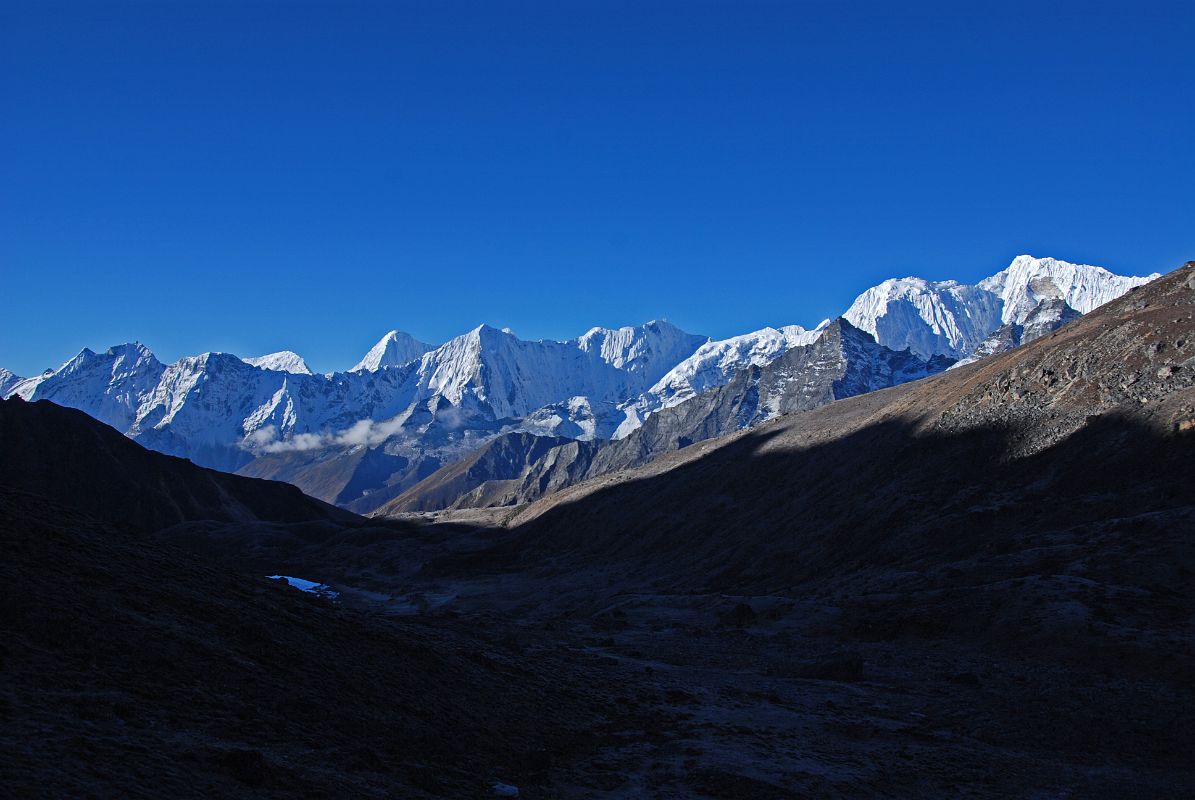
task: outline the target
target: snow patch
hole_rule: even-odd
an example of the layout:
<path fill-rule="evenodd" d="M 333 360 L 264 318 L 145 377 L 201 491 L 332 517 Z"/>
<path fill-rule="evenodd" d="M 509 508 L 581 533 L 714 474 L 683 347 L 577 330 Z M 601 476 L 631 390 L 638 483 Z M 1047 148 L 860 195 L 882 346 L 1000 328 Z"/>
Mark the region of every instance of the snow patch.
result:
<path fill-rule="evenodd" d="M 256 357 L 251 357 L 242 359 L 246 363 L 261 369 L 297 374 L 308 375 L 313 374 L 302 357 L 292 351 L 280 351 L 278 352 Z"/>
<path fill-rule="evenodd" d="M 332 589 L 329 585 L 308 580 L 291 576 L 281 575 L 269 575 L 267 579 L 274 580 L 282 580 L 286 581 L 288 585 L 301 591 L 314 594 L 332 600 L 339 598 L 339 593 Z"/>

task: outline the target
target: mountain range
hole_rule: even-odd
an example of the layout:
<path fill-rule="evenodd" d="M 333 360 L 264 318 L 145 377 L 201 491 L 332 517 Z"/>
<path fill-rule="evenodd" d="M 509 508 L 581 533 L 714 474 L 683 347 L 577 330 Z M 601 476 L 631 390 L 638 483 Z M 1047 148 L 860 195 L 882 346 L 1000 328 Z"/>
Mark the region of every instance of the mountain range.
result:
<path fill-rule="evenodd" d="M 782 413 L 905 382 L 1040 335 L 1157 276 L 1121 277 L 1098 267 L 1020 256 L 1007 268 L 973 286 L 911 278 L 889 280 L 861 294 L 841 317 L 807 329 L 797 325 L 761 330 L 721 340 L 687 333 L 664 321 L 617 329 L 594 328 L 571 341 L 523 341 L 508 331 L 483 325 L 436 347 L 395 330 L 387 333 L 350 371 L 313 375 L 300 355 L 287 351 L 245 359 L 226 353 L 206 353 L 163 365 L 143 344 L 123 344 L 98 353 L 85 349 L 56 369 L 28 379 L 0 370 L 0 392 L 28 400 L 46 399 L 84 411 L 148 447 L 213 468 L 292 482 L 318 498 L 362 512 L 377 511 L 451 463 L 506 434 L 618 444 L 582 449 L 607 452 L 582 472 L 623 467 L 704 438 L 759 423 Z M 523 456 L 520 481 L 541 469 Z M 408 500 L 398 505 L 423 509 L 439 503 Z"/>
<path fill-rule="evenodd" d="M 1195 261 L 1046 333 L 1030 317 L 998 326 L 1023 344 L 916 380 L 932 359 L 885 347 L 844 319 L 768 363 L 736 371 L 729 382 L 649 416 L 637 431 L 613 441 L 508 433 L 437 473 L 445 500 L 475 492 L 474 506 L 527 485 L 452 480 L 558 456 L 537 478 L 559 488 L 467 521 L 367 519 L 300 494 L 293 486 L 220 473 L 145 448 L 87 414 L 46 401 L 0 403 L 0 582 L 4 587 L 0 793 L 13 797 L 657 797 L 686 798 L 1191 797 L 1195 784 L 1191 761 L 1195 502 Z M 723 434 L 576 482 L 569 477 L 656 427 L 663 438 L 705 426 Z M 126 350 L 119 365 L 134 377 L 153 364 Z M 1039 317 L 1060 319 L 1058 298 L 1042 299 Z"/>

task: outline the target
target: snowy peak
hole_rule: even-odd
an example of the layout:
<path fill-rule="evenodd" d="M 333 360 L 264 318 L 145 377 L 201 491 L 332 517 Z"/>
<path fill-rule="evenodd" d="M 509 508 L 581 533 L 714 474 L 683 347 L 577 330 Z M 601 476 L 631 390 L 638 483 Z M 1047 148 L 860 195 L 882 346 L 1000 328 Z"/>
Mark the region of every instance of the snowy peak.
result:
<path fill-rule="evenodd" d="M 156 384 L 166 367 L 141 343 L 127 343 L 110 348 L 100 355 L 86 347 L 57 369 L 17 384 L 11 392 L 26 400 L 49 399 L 59 404 L 77 408 L 110 425 L 125 431 L 134 420 L 138 406 Z"/>
<path fill-rule="evenodd" d="M 1000 323 L 1000 300 L 989 292 L 952 281 L 931 282 L 920 278 L 910 277 L 887 280 L 861 294 L 843 315 L 852 325 L 872 335 L 878 343 L 895 350 L 909 349 L 923 357 L 939 354 L 959 356 L 970 351 Z"/>
<path fill-rule="evenodd" d="M 109 385 L 118 383 L 139 374 L 159 373 L 163 366 L 149 349 L 137 342 L 113 346 L 101 355 L 85 347 L 74 357 L 63 364 L 54 374 L 54 378 L 63 378 L 76 375 L 84 375 L 106 380 Z"/>
<path fill-rule="evenodd" d="M 0 398 L 7 397 L 8 392 L 24 379 L 23 378 L 4 368 L 0 368 Z"/>
<path fill-rule="evenodd" d="M 640 326 L 629 326 L 613 329 L 595 327 L 578 339 L 577 343 L 581 350 L 598 355 L 605 363 L 639 377 L 647 383 L 654 382 L 680 360 L 685 358 L 704 343 L 708 341 L 708 337 L 689 334 L 667 321 L 655 320 Z"/>
<path fill-rule="evenodd" d="M 374 372 L 383 369 L 405 365 L 420 358 L 426 353 L 433 350 L 434 346 L 419 341 L 407 333 L 396 330 L 392 330 L 382 337 L 349 372 Z"/>
<path fill-rule="evenodd" d="M 657 322 L 614 330 L 595 328 L 579 338 L 565 341 L 544 340 L 530 341 L 484 324 L 426 354 L 418 367 L 418 399 L 442 396 L 454 405 L 484 408 L 497 419 L 520 418 L 538 409 L 579 398 L 597 404 L 622 402 L 644 390 L 678 360 L 685 358 L 706 338 L 690 335 L 667 323 Z"/>
<path fill-rule="evenodd" d="M 1015 258 L 1008 268 L 980 282 L 977 287 L 997 295 L 1003 302 L 1001 322 L 1024 324 L 1026 317 L 1045 299 L 1060 299 L 1080 314 L 1084 314 L 1124 294 L 1130 289 L 1159 277 L 1158 273 L 1142 277 L 1117 275 L 1101 267 L 1089 265 L 1079 265 L 1050 258 L 1038 258 L 1028 255 L 1022 255 Z"/>
<path fill-rule="evenodd" d="M 1009 267 L 973 286 L 950 281 L 933 282 L 914 277 L 887 280 L 860 295 L 843 316 L 855 326 L 873 335 L 879 343 L 896 350 L 908 348 L 922 357 L 940 354 L 956 357 L 970 356 L 986 338 L 1003 325 L 1011 323 L 1023 324 L 1026 318 L 1043 300 L 1057 299 L 1083 314 L 1158 276 L 1136 277 L 1120 276 L 1098 267 L 1024 255 L 1016 257 Z"/>
<path fill-rule="evenodd" d="M 826 320 L 810 331 L 796 324 L 778 329 L 770 327 L 726 339 L 708 341 L 662 376 L 647 392 L 659 402 L 645 404 L 657 408 L 675 405 L 695 395 L 725 383 L 734 372 L 749 366 L 761 366 L 771 362 L 791 348 L 815 341 L 830 321 Z"/>
<path fill-rule="evenodd" d="M 286 350 L 261 356 L 241 359 L 246 363 L 259 369 L 305 375 L 313 374 L 303 358 L 293 351 Z"/>

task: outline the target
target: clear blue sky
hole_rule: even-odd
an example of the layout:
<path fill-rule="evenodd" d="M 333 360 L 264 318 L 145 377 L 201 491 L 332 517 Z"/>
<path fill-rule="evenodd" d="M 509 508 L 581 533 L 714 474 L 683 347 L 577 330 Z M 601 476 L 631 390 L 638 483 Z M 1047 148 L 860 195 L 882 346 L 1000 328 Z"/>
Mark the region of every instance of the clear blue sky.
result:
<path fill-rule="evenodd" d="M 759 2 L 506 3 L 84 2 L 39 2 L 0 4 L 0 365 L 30 375 L 78 351 L 139 338 L 166 360 L 211 349 L 251 355 L 291 347 L 318 369 L 347 368 L 390 327 L 438 342 L 485 321 L 530 338 L 567 338 L 590 328 L 667 318 L 689 330 L 722 337 L 772 324 L 811 324 L 842 311 L 857 292 L 890 275 L 977 280 L 1025 251 L 1142 274 L 1195 258 L 1195 13 L 1190 2 L 969 3 Z"/>

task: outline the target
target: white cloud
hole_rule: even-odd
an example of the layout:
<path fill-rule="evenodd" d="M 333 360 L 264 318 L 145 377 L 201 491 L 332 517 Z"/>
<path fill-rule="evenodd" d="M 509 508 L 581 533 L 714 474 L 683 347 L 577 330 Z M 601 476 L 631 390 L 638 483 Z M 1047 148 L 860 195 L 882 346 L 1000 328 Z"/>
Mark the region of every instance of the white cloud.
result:
<path fill-rule="evenodd" d="M 242 448 L 258 454 L 307 451 L 332 446 L 347 446 L 362 445 L 372 447 L 377 446 L 401 431 L 403 421 L 396 417 L 386 421 L 361 420 L 346 428 L 336 432 L 316 433 L 300 433 L 284 439 L 280 437 L 277 426 L 271 425 L 260 428 L 246 435 L 240 444 Z"/>

